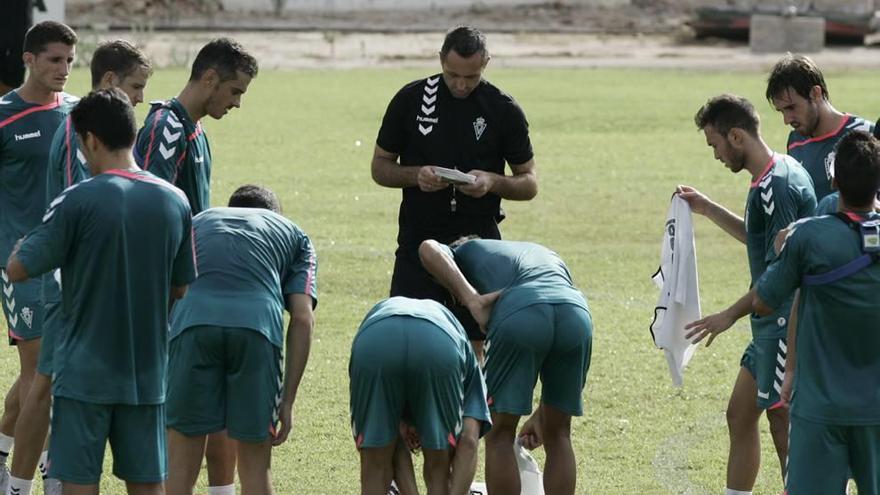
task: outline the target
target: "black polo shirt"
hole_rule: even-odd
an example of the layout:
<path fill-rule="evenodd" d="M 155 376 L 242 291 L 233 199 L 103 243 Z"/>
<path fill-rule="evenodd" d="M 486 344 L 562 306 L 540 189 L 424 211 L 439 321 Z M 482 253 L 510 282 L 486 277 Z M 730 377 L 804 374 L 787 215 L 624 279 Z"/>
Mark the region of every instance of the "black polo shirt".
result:
<path fill-rule="evenodd" d="M 484 79 L 466 99 L 453 98 L 440 73 L 405 85 L 395 96 L 387 108 L 377 140 L 377 145 L 389 152 L 398 154 L 401 166 L 418 166 L 431 165 L 457 169 L 464 172 L 478 169 L 504 175 L 505 162 L 520 166 L 533 158 L 526 117 L 514 99 Z M 472 226 L 494 221 L 500 212 L 500 197 L 490 192 L 481 198 L 472 198 L 449 187 L 440 191 L 425 193 L 416 186 L 403 188 L 400 208 L 398 244 L 402 249 L 414 249 L 425 239 L 452 240 L 473 230 Z M 455 211 L 450 207 L 454 193 L 456 202 Z"/>

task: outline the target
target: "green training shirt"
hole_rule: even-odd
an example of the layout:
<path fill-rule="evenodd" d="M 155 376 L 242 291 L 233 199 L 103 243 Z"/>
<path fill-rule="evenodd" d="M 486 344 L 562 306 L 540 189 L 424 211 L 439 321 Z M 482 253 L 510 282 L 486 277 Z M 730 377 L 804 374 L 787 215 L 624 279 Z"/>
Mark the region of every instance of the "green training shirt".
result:
<path fill-rule="evenodd" d="M 63 190 L 91 176 L 85 157 L 80 149 L 69 114 L 58 127 L 52 139 L 48 158 L 46 174 L 46 190 L 44 208 L 50 204 Z M 60 285 L 55 277 L 43 277 L 42 294 L 44 303 L 57 303 L 61 301 Z"/>
<path fill-rule="evenodd" d="M 815 216 L 830 215 L 836 213 L 839 207 L 839 192 L 835 191 L 821 199 L 818 204 L 815 212 Z"/>
<path fill-rule="evenodd" d="M 167 362 L 168 310 L 171 286 L 185 286 L 195 278 L 195 257 L 191 240 L 191 218 L 185 196 L 175 187 L 145 171 L 112 170 L 65 189 L 50 205 L 40 224 L 22 244 L 18 256 L 30 277 L 60 267 L 63 275 L 62 320 L 55 339 L 53 394 L 85 402 L 111 404 L 161 404 L 164 400 Z"/>
<path fill-rule="evenodd" d="M 797 334 L 797 363 L 791 414 L 813 422 L 841 425 L 880 425 L 880 333 L 877 326 L 880 321 L 880 266 L 876 263 L 848 277 L 823 285 L 801 284 L 805 275 L 821 274 L 844 265 L 862 254 L 859 234 L 836 216 L 820 216 L 799 222 L 787 240 L 778 260 L 772 264 L 758 282 L 757 291 L 761 299 L 772 308 L 789 299 L 796 288 L 801 287 Z M 871 213 L 865 218 L 880 219 L 880 215 Z"/>
<path fill-rule="evenodd" d="M 413 299 L 402 297 L 391 297 L 375 305 L 366 316 L 359 328 L 356 340 L 362 330 L 379 321 L 394 316 L 406 316 L 426 320 L 438 327 L 449 337 L 449 345 L 455 347 L 459 355 L 460 371 L 463 384 L 464 395 L 462 409 L 462 417 L 469 417 L 482 422 L 481 430 L 485 431 L 492 422 L 486 401 L 486 389 L 482 374 L 467 335 L 462 326 L 451 312 L 437 301 Z"/>
<path fill-rule="evenodd" d="M 809 173 L 813 181 L 816 197 L 819 201 L 832 192 L 831 181 L 836 145 L 842 137 L 851 131 L 856 130 L 873 131 L 874 124 L 859 117 L 847 114 L 843 117 L 835 130 L 822 136 L 808 137 L 794 131 L 789 134 L 787 146 L 787 153 L 800 162 Z"/>
<path fill-rule="evenodd" d="M 512 313 L 530 305 L 543 303 L 554 304 L 569 303 L 589 310 L 583 294 L 574 287 L 568 268 L 556 253 L 538 244 L 529 242 L 478 239 L 465 242 L 450 252 L 464 275 L 479 293 L 484 294 L 500 290 L 504 291 L 494 306 L 489 324 L 499 323 Z"/>
<path fill-rule="evenodd" d="M 311 296 L 316 305 L 317 257 L 309 237 L 292 222 L 284 217 L 265 209 L 253 208 L 222 208 L 210 208 L 193 218 L 193 226 L 199 276 L 189 289 L 185 298 L 175 304 L 172 313 L 171 338 L 175 337 L 188 328 L 199 325 L 246 328 L 259 332 L 275 345 L 282 348 L 284 337 L 282 315 L 285 306 L 285 296 L 289 294 L 305 294 Z"/>
<path fill-rule="evenodd" d="M 759 178 L 752 182 L 747 198 L 745 213 L 746 243 L 751 279 L 750 286 L 756 282 L 776 256 L 773 246 L 776 234 L 797 219 L 812 216 L 816 207 L 816 199 L 811 179 L 806 170 L 791 157 L 786 155 L 774 154 Z M 751 314 L 751 324 L 753 338 L 784 338 L 786 333 L 786 322 L 789 316 L 792 299 L 790 298 L 780 305 L 772 315 L 761 317 Z"/>
<path fill-rule="evenodd" d="M 143 127 L 139 130 L 135 151 L 135 156 L 140 167 L 175 185 L 184 191 L 189 201 L 194 216 L 210 207 L 210 185 L 212 161 L 209 143 L 200 122 L 193 122 L 184 107 L 175 97 L 166 102 L 151 102 L 151 107 Z"/>
<path fill-rule="evenodd" d="M 0 98 L 0 266 L 4 266 L 16 241 L 39 224 L 45 209 L 46 166 L 50 145 L 56 129 L 78 99 L 66 93 L 57 93 L 54 103 L 42 105 L 26 102 L 13 90 Z"/>

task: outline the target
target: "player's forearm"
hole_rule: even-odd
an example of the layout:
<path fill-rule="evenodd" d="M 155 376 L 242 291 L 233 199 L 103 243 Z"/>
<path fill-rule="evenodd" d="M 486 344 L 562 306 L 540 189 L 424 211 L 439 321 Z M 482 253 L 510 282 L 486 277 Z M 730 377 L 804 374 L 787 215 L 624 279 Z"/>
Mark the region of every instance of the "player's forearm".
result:
<path fill-rule="evenodd" d="M 753 287 L 752 289 L 735 302 L 735 303 L 725 310 L 732 320 L 735 321 L 752 313 L 753 311 L 753 303 L 756 293 L 755 289 Z"/>
<path fill-rule="evenodd" d="M 374 156 L 371 166 L 372 179 L 378 184 L 382 186 L 394 188 L 404 188 L 418 185 L 418 176 L 420 167 L 416 166 L 401 166 L 398 162 L 379 156 Z"/>
<path fill-rule="evenodd" d="M 537 181 L 536 174 L 532 171 L 522 173 L 509 176 L 505 175 L 495 175 L 490 191 L 504 199 L 511 200 L 519 200 L 524 201 L 533 199 L 537 194 Z"/>
<path fill-rule="evenodd" d="M 711 220 L 723 230 L 736 239 L 743 243 L 746 243 L 746 233 L 744 220 L 723 206 L 714 202 L 710 202 L 704 215 Z"/>
<path fill-rule="evenodd" d="M 477 452 L 479 440 L 479 422 L 472 418 L 464 418 L 463 423 L 463 428 L 456 445 L 452 462 L 452 469 L 450 487 L 450 494 L 455 495 L 467 495 L 470 491 L 470 487 L 476 472 L 477 456 Z"/>
<path fill-rule="evenodd" d="M 439 242 L 432 240 L 426 240 L 419 246 L 419 256 L 423 266 L 435 279 L 464 305 L 466 305 L 479 297 L 479 293 L 466 279 L 453 259 L 444 251 L 440 247 Z"/>
<path fill-rule="evenodd" d="M 287 334 L 286 343 L 284 378 L 282 401 L 285 405 L 290 406 L 294 403 L 301 380 L 309 357 L 314 323 L 313 315 L 292 315 Z"/>

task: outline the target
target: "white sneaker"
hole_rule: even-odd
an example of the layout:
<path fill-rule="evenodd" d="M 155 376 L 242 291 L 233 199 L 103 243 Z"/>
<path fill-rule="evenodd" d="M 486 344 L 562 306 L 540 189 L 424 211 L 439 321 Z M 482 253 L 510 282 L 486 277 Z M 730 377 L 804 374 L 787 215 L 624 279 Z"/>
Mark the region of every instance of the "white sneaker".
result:
<path fill-rule="evenodd" d="M 43 491 L 44 495 L 62 495 L 62 484 L 59 479 L 49 478 L 43 478 Z"/>
<path fill-rule="evenodd" d="M 0 493 L 5 494 L 8 490 L 10 479 L 10 470 L 8 466 L 4 464 L 4 465 L 0 466 Z"/>
<path fill-rule="evenodd" d="M 386 495 L 399 495 L 399 491 L 395 481 L 393 479 L 389 487 Z"/>

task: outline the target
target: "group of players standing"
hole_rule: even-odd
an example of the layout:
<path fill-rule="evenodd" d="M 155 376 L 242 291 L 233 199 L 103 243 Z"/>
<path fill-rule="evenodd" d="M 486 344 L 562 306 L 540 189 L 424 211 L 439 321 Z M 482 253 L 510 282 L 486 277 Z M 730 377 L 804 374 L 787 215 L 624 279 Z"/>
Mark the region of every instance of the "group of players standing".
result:
<path fill-rule="evenodd" d="M 257 61 L 236 42 L 223 38 L 210 41 L 196 55 L 189 79 L 177 98 L 153 103 L 139 132 L 133 114 L 153 71 L 150 62 L 135 46 L 120 39 L 100 44 L 91 59 L 92 92 L 79 100 L 63 92 L 75 54 L 76 34 L 64 24 L 43 21 L 26 32 L 23 59 L 29 71 L 25 83 L 0 98 L 0 231 L 4 309 L 10 337 L 20 353 L 21 372 L 8 394 L 0 427 L 0 455 L 5 493 L 28 494 L 38 465 L 43 473 L 46 493 L 97 494 L 107 441 L 113 450 L 113 471 L 133 494 L 192 493 L 203 459 L 207 455 L 211 495 L 233 493 L 236 467 L 244 494 L 272 493 L 269 471 L 272 446 L 284 442 L 291 429 L 293 404 L 308 358 L 316 303 L 316 253 L 307 235 L 280 214 L 279 200 L 264 186 L 242 185 L 224 207 L 210 208 L 211 151 L 200 121 L 205 115 L 217 119 L 237 106 L 257 72 Z M 570 416 L 582 414 L 582 394 L 590 359 L 592 326 L 586 302 L 558 255 L 535 243 L 500 241 L 501 198 L 528 200 L 538 192 L 526 117 L 512 98 L 481 78 L 489 58 L 483 33 L 463 26 L 448 32 L 440 53 L 442 73 L 408 84 L 395 96 L 382 123 L 371 168 L 377 184 L 404 189 L 391 296 L 371 309 L 354 338 L 350 365 L 352 430 L 361 458 L 362 492 L 385 494 L 393 480 L 400 493 L 417 492 L 409 448 L 424 449 L 428 493 L 467 493 L 475 474 L 478 438 L 487 433 L 487 483 L 492 493 L 519 493 L 514 441 L 520 417 L 532 413 L 532 393 L 539 375 L 544 384 L 540 407 L 522 429 L 522 443 L 533 448 L 544 443 L 547 453 L 545 485 L 549 493 L 575 493 L 576 465 L 570 438 Z M 436 174 L 435 163 L 473 174 L 474 182 L 451 184 Z M 282 316 L 285 308 L 292 315 L 285 337 Z M 14 443 L 11 477 L 5 463 Z"/>
<path fill-rule="evenodd" d="M 211 151 L 200 121 L 205 116 L 219 119 L 239 102 L 257 72 L 257 61 L 234 41 L 219 38 L 202 47 L 180 96 L 153 105 L 139 133 L 132 114 L 153 71 L 147 58 L 130 43 L 115 40 L 98 46 L 91 63 L 93 92 L 79 101 L 63 92 L 74 56 L 76 35 L 65 25 L 46 21 L 28 31 L 23 52 L 29 73 L 24 85 L 0 98 L 0 240 L 5 316 L 22 368 L 8 396 L 0 426 L 0 454 L 16 449 L 6 493 L 27 494 L 37 465 L 48 466 L 46 490 L 96 494 L 107 440 L 114 451 L 114 471 L 132 493 L 191 493 L 207 446 L 211 494 L 234 493 L 233 476 L 237 465 L 244 493 L 270 493 L 270 448 L 284 441 L 291 429 L 293 402 L 307 362 L 316 302 L 316 254 L 306 234 L 281 215 L 278 199 L 263 186 L 241 186 L 225 208 L 210 208 Z M 521 417 L 532 413 L 532 393 L 539 376 L 544 384 L 540 406 L 518 433 L 525 446 L 546 446 L 545 488 L 548 493 L 575 493 L 576 465 L 570 438 L 570 417 L 582 414 L 582 393 L 590 360 L 592 325 L 586 302 L 559 256 L 536 243 L 500 241 L 501 199 L 529 200 L 538 192 L 526 117 L 513 99 L 481 77 L 489 59 L 483 34 L 463 26 L 448 32 L 440 52 L 442 73 L 407 84 L 393 99 L 383 119 L 371 167 L 377 184 L 403 189 L 391 297 L 370 310 L 353 340 L 350 368 L 352 431 L 361 459 L 361 492 L 384 494 L 393 479 L 401 494 L 417 491 L 409 449 L 420 445 L 425 455 L 425 482 L 430 493 L 466 493 L 475 474 L 478 438 L 486 435 L 486 480 L 491 493 L 520 493 L 513 445 Z M 734 172 L 748 170 L 752 179 L 744 220 L 687 185 L 677 191 L 691 206 L 747 246 L 752 288 L 729 308 L 692 323 L 690 337 L 711 340 L 749 313 L 754 337 L 744 355 L 728 409 L 730 440 L 726 493 L 750 494 L 759 467 L 758 420 L 766 409 L 789 493 L 842 493 L 851 474 L 862 493 L 878 493 L 880 343 L 872 330 L 880 309 L 880 268 L 873 262 L 879 241 L 874 203 L 880 180 L 880 144 L 870 133 L 872 124 L 832 108 L 822 73 L 808 57 L 785 56 L 769 75 L 767 98 L 793 128 L 786 155 L 774 153 L 761 137 L 756 109 L 743 98 L 725 94 L 706 102 L 694 119 L 719 160 Z M 439 165 L 473 174 L 475 182 L 451 184 L 435 172 Z M 281 315 L 285 308 L 292 314 L 285 338 Z M 52 407 L 52 437 L 41 457 Z"/>
<path fill-rule="evenodd" d="M 792 128 L 787 145 L 788 154 L 775 153 L 761 137 L 759 117 L 752 104 L 742 97 L 726 94 L 711 98 L 696 114 L 695 121 L 718 160 L 734 173 L 747 170 L 751 181 L 743 219 L 689 186 L 678 186 L 677 193 L 688 202 L 694 212 L 705 216 L 746 246 L 751 277 L 748 291 L 725 310 L 688 324 L 688 336 L 695 344 L 708 337 L 707 345 L 739 319 L 750 314 L 752 340 L 744 353 L 727 409 L 730 442 L 726 495 L 751 495 L 760 465 L 759 419 L 765 409 L 782 470 L 786 494 L 845 494 L 848 478 L 854 478 L 860 494 L 880 494 L 880 338 L 875 325 L 880 317 L 880 265 L 875 264 L 880 250 L 880 216 L 875 212 L 880 184 L 880 146 L 872 123 L 834 109 L 822 72 L 810 58 L 788 54 L 773 67 L 767 81 L 766 98 Z"/>

